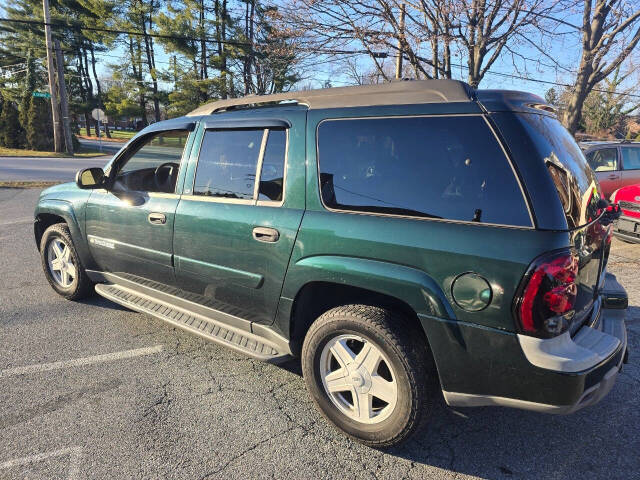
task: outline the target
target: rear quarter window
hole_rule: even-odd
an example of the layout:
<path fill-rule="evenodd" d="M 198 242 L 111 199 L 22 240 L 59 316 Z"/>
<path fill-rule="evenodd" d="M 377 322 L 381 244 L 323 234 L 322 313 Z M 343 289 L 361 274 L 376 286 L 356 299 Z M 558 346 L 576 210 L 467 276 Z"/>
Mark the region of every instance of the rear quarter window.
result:
<path fill-rule="evenodd" d="M 388 214 L 528 227 L 532 225 L 522 191 L 512 168 L 492 131 L 481 116 L 417 117 L 325 120 L 318 127 L 318 155 L 321 197 L 325 206 L 331 209 Z"/>
<path fill-rule="evenodd" d="M 524 127 L 527 134 L 535 146 L 537 156 L 545 165 L 553 181 L 562 204 L 569 229 L 577 228 L 588 223 L 599 214 L 598 207 L 598 201 L 601 197 L 601 191 L 593 170 L 588 163 L 579 147 L 571 135 L 560 123 L 556 118 L 546 115 L 538 114 L 518 113 L 517 117 Z"/>

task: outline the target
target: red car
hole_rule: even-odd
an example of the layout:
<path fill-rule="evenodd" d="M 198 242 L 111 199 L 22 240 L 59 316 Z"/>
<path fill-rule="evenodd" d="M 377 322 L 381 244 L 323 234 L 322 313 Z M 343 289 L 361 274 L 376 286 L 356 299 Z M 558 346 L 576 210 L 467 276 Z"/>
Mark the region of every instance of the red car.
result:
<path fill-rule="evenodd" d="M 618 203 L 622 211 L 622 216 L 617 220 L 614 231 L 614 234 L 624 240 L 637 243 L 640 243 L 640 184 L 623 187 L 617 190 L 612 194 L 611 199 L 613 203 Z"/>
<path fill-rule="evenodd" d="M 631 185 L 640 184 L 640 143 L 625 140 L 620 142 L 583 143 L 585 157 L 595 173 L 604 195 L 607 199 L 616 190 Z"/>

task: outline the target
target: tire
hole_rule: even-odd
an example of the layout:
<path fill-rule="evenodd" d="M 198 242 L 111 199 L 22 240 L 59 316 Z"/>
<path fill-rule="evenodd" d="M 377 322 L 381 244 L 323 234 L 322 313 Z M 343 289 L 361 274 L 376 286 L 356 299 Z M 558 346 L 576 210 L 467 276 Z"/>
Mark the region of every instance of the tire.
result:
<path fill-rule="evenodd" d="M 331 423 L 350 437 L 369 446 L 381 448 L 397 445 L 409 438 L 423 423 L 431 409 L 434 396 L 435 370 L 430 352 L 423 334 L 405 318 L 382 308 L 363 305 L 346 305 L 327 311 L 312 324 L 304 340 L 301 357 L 304 379 L 312 397 L 323 416 Z M 329 388 L 343 391 L 329 393 Z M 346 351 L 340 347 L 349 347 Z"/>
<path fill-rule="evenodd" d="M 69 300 L 78 300 L 89 296 L 93 291 L 93 284 L 87 275 L 74 246 L 68 227 L 65 223 L 59 223 L 46 228 L 40 243 L 40 253 L 42 266 L 46 277 L 53 289 L 60 295 Z M 63 263 L 63 270 L 54 269 L 61 263 L 55 264 L 49 261 L 57 259 L 56 247 L 62 252 L 65 259 Z M 67 248 L 68 252 L 61 245 Z"/>

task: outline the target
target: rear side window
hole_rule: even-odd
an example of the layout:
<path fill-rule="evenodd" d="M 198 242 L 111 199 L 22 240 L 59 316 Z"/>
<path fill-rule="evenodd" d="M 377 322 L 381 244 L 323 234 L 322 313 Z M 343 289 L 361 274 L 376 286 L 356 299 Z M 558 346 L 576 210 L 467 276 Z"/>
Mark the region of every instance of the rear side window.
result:
<path fill-rule="evenodd" d="M 456 116 L 334 120 L 323 121 L 318 128 L 318 147 L 321 197 L 326 206 L 335 209 L 393 214 L 463 221 L 471 221 L 518 226 L 531 226 L 531 221 L 523 195 L 514 173 L 495 137 L 481 116 Z"/>
<path fill-rule="evenodd" d="M 200 195 L 240 199 L 253 199 L 256 171 L 264 132 L 263 128 L 255 130 L 209 130 L 205 132 L 200 152 L 195 179 L 194 189 L 194 195 Z"/>
<path fill-rule="evenodd" d="M 263 159 L 258 196 L 258 200 L 263 201 L 282 201 L 283 197 L 284 167 L 284 162 L 286 154 L 286 144 L 287 142 L 285 130 L 269 130 Z"/>
<path fill-rule="evenodd" d="M 547 168 L 554 183 L 563 206 L 568 226 L 571 229 L 584 225 L 599 214 L 598 207 L 598 201 L 602 196 L 594 172 L 587 162 L 582 152 L 569 132 L 562 126 L 558 120 L 547 115 L 520 113 L 516 116 L 521 122 L 537 151 L 537 155 Z"/>
<path fill-rule="evenodd" d="M 264 202 L 279 202 L 283 201 L 285 158 L 286 160 L 287 132 L 283 129 L 257 129 L 241 129 L 207 130 L 202 141 L 194 183 L 193 194 L 207 196 L 247 200 L 257 200 Z M 256 189 L 256 181 L 260 182 Z"/>
<path fill-rule="evenodd" d="M 630 147 L 621 147 L 623 168 L 626 170 L 636 170 L 640 169 L 640 148 Z"/>
<path fill-rule="evenodd" d="M 586 157 L 589 164 L 594 171 L 599 172 L 614 171 L 618 170 L 617 159 L 617 149 L 613 148 L 607 148 L 603 149 L 597 150 L 588 153 Z"/>

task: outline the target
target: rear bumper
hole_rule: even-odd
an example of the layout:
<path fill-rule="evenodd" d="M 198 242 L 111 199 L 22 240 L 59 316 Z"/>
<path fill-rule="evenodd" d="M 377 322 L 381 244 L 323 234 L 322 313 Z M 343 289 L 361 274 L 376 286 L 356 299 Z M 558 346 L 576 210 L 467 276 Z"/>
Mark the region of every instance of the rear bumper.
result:
<path fill-rule="evenodd" d="M 574 400 L 567 404 L 559 405 L 503 396 L 483 395 L 443 391 L 444 398 L 450 406 L 502 406 L 555 414 L 568 414 L 598 402 L 607 395 L 615 383 L 618 374 L 627 355 L 627 346 L 626 329 L 624 325 L 624 310 L 603 310 L 604 316 L 601 327 L 615 335 L 618 342 L 616 349 L 609 357 L 585 370 L 573 373 L 560 373 L 549 370 L 548 379 L 543 375 L 536 380 L 537 386 L 541 391 L 547 390 L 556 382 L 556 378 L 559 374 L 565 376 L 565 387 L 574 392 L 572 396 Z M 550 356 L 562 355 L 564 352 L 552 352 Z"/>
<path fill-rule="evenodd" d="M 475 329 L 461 333 L 466 357 L 464 363 L 471 372 L 467 375 L 441 367 L 442 363 L 436 357 L 445 400 L 450 406 L 504 406 L 548 413 L 567 414 L 596 403 L 606 396 L 612 388 L 623 363 L 627 358 L 627 335 L 624 319 L 626 308 L 601 308 L 599 318 L 592 324 L 581 328 L 572 339 L 567 333 L 564 338 L 558 337 L 550 341 L 512 336 L 482 333 Z M 613 277 L 607 274 L 609 291 L 605 289 L 603 298 L 613 295 L 618 299 L 627 294 Z M 480 340 L 493 345 L 492 352 L 481 350 Z M 437 356 L 437 346 L 433 352 Z M 493 352 L 493 360 L 488 357 Z"/>

